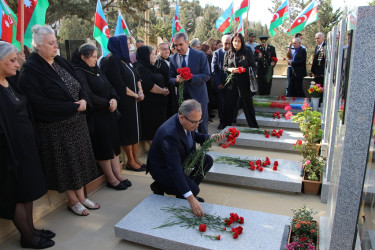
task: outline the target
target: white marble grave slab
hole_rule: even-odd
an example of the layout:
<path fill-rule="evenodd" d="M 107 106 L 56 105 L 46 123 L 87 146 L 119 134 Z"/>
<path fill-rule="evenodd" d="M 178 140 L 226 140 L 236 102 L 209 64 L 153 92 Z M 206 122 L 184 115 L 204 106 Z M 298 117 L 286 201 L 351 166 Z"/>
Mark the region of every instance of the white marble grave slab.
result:
<path fill-rule="evenodd" d="M 275 119 L 268 117 L 256 116 L 256 118 L 257 122 L 260 127 L 265 127 L 282 128 L 299 129 L 298 123 L 293 122 L 292 119 L 287 120 L 284 118 L 279 119 Z M 243 125 L 248 126 L 245 115 L 246 114 L 242 113 L 236 119 L 238 125 Z"/>
<path fill-rule="evenodd" d="M 200 235 L 200 233 L 193 229 L 187 229 L 177 225 L 175 226 L 157 229 L 153 229 L 163 224 L 171 215 L 160 208 L 173 206 L 178 207 L 183 206 L 190 207 L 186 200 L 151 194 L 115 225 L 115 234 L 118 238 L 161 249 L 231 249 L 239 249 L 256 250 L 263 249 L 267 250 L 272 249 L 280 249 L 284 229 L 285 225 L 290 224 L 290 217 L 224 206 L 205 203 L 201 203 L 203 210 L 207 213 L 214 214 L 223 217 L 229 217 L 229 213 L 233 212 L 245 218 L 245 223 L 242 225 L 243 229 L 243 234 L 237 239 L 233 239 L 229 233 L 220 233 L 222 240 L 212 240 L 206 237 Z M 207 235 L 217 235 L 217 232 L 210 232 L 206 230 Z"/>
<path fill-rule="evenodd" d="M 253 147 L 262 148 L 266 148 L 274 150 L 283 150 L 288 151 L 297 152 L 297 150 L 292 148 L 293 144 L 295 144 L 297 140 L 303 140 L 302 132 L 298 131 L 284 130 L 283 135 L 279 138 L 269 135 L 271 136 L 266 139 L 264 134 L 241 133 L 236 139 L 236 144 L 234 145 L 240 146 Z M 246 128 L 235 126 L 236 130 L 247 129 L 249 128 Z M 225 132 L 230 126 L 224 128 L 222 132 Z"/>
<path fill-rule="evenodd" d="M 264 168 L 262 172 L 255 170 L 253 171 L 247 168 L 238 167 L 221 163 L 214 162 L 213 166 L 207 174 L 204 180 L 217 182 L 219 183 L 236 185 L 271 190 L 300 193 L 302 188 L 302 179 L 301 174 L 302 164 L 297 161 L 291 161 L 287 160 L 270 158 L 271 165 Z M 259 159 L 264 161 L 266 157 L 248 156 L 242 156 L 226 154 L 214 152 L 207 153 L 212 156 L 214 160 L 220 156 L 226 156 L 255 161 Z M 274 161 L 278 161 L 279 164 L 277 172 L 272 170 Z"/>

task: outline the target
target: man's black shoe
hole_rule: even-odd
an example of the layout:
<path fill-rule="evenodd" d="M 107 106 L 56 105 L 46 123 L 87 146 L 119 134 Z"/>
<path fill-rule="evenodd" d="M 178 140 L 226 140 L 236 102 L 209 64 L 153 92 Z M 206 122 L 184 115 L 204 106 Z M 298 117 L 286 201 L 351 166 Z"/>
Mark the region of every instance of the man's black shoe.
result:
<path fill-rule="evenodd" d="M 156 181 L 154 181 L 150 186 L 150 187 L 154 194 L 160 195 L 164 196 L 164 191 L 161 190 L 158 185 Z"/>
<path fill-rule="evenodd" d="M 225 127 L 223 123 L 220 123 L 217 128 L 220 130 L 224 129 L 224 127 Z"/>

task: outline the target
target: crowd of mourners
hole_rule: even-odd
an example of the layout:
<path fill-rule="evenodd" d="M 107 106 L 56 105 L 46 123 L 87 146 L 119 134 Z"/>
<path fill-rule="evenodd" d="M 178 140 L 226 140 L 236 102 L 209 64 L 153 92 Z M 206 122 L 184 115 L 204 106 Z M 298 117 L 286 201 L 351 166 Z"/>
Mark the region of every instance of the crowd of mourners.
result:
<path fill-rule="evenodd" d="M 218 109 L 219 129 L 232 125 L 236 118 L 239 106 L 243 108 L 249 127 L 258 128 L 252 98 L 255 93 L 251 91 L 249 82 L 252 77 L 257 76 L 258 94 L 270 95 L 272 81 L 267 76 L 268 66 L 275 67 L 275 47 L 267 44 L 267 36 L 260 36 L 261 44 L 255 43 L 255 35 L 251 32 L 247 43 L 241 33 L 225 34 L 220 41 L 211 38 L 204 42 L 194 39 L 189 40 L 186 33 L 176 33 L 171 44 L 165 42 L 158 44 L 156 49 L 146 45 L 140 40 L 136 41 L 136 51 L 130 54 L 131 39 L 125 35 L 110 37 L 108 44 L 109 54 L 98 61 L 98 49 L 90 43 L 82 44 L 74 53 L 70 62 L 58 55 L 58 45 L 54 31 L 50 27 L 35 25 L 33 29 L 33 52 L 19 52 L 15 46 L 4 41 L 0 42 L 0 195 L 0 217 L 12 220 L 21 234 L 21 247 L 44 248 L 53 246 L 55 233 L 49 230 L 35 228 L 33 222 L 33 202 L 46 194 L 47 190 L 55 190 L 66 195 L 68 208 L 76 215 L 87 216 L 90 210 L 100 209 L 100 205 L 86 197 L 83 187 L 98 176 L 98 168 L 105 175 L 107 187 L 116 190 L 125 190 L 133 184 L 123 176 L 119 155 L 122 147 L 126 155 L 125 169 L 133 171 L 147 171 L 147 166 L 138 159 L 139 141 L 145 141 L 151 146 L 156 132 L 161 125 L 178 112 L 180 95 L 185 99 L 195 99 L 201 106 L 202 116 L 200 121 L 187 120 L 196 125 L 199 132 L 207 134 L 208 126 L 214 116 L 214 109 Z M 193 76 L 189 81 L 180 76 L 176 70 L 188 66 Z M 297 49 L 301 43 L 298 39 L 292 42 Z M 297 56 L 292 53 L 290 58 L 292 66 Z M 184 82 L 184 93 L 179 93 L 179 87 Z M 238 72 L 241 66 L 246 72 Z M 293 92 L 293 80 L 289 86 Z"/>

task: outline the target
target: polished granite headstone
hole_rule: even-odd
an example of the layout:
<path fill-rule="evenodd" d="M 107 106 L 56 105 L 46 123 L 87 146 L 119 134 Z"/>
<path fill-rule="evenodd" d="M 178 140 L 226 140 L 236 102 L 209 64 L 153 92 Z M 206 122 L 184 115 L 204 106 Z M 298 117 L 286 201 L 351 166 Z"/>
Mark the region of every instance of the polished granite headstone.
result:
<path fill-rule="evenodd" d="M 270 158 L 271 165 L 264 168 L 262 172 L 255 170 L 253 171 L 247 168 L 239 167 L 233 165 L 215 162 L 218 156 L 227 156 L 254 162 L 259 159 L 264 161 L 266 157 L 248 156 L 242 156 L 218 153 L 216 152 L 209 152 L 208 154 L 212 156 L 214 160 L 214 164 L 206 176 L 204 180 L 211 181 L 218 183 L 229 184 L 276 191 L 293 192 L 300 193 L 302 186 L 302 178 L 300 175 L 302 166 L 301 162 Z M 275 160 L 279 162 L 277 171 L 273 171 L 272 168 Z"/>
<path fill-rule="evenodd" d="M 290 224 L 290 217 L 236 208 L 206 203 L 201 203 L 203 210 L 207 213 L 223 217 L 229 217 L 229 213 L 237 213 L 245 219 L 245 223 L 241 225 L 243 228 L 243 232 L 237 239 L 233 239 L 230 233 L 206 231 L 207 235 L 221 235 L 221 240 L 212 240 L 206 237 L 200 235 L 197 229 L 191 228 L 188 229 L 177 225 L 169 227 L 154 229 L 164 223 L 170 216 L 170 214 L 162 210 L 163 207 L 190 207 L 186 200 L 151 194 L 146 198 L 114 226 L 116 237 L 148 246 L 161 249 L 236 249 L 257 250 L 262 249 L 266 250 L 275 249 L 280 249 L 283 239 L 284 226 Z M 210 197 L 205 197 L 207 201 Z"/>
<path fill-rule="evenodd" d="M 375 90 L 375 79 L 373 59 L 375 52 L 375 48 L 374 44 L 375 32 L 374 26 L 375 20 L 375 6 L 363 6 L 356 9 L 357 22 L 356 29 L 353 34 L 350 65 L 346 100 L 345 104 L 344 123 L 338 122 L 335 130 L 337 133 L 333 161 L 332 173 L 329 192 L 327 209 L 329 220 L 327 231 L 327 249 L 354 249 L 363 187 L 365 172 L 368 159 L 368 153 L 374 112 Z"/>
<path fill-rule="evenodd" d="M 256 116 L 256 118 L 257 122 L 260 127 L 265 127 L 284 128 L 295 129 L 299 129 L 298 124 L 298 123 L 293 122 L 292 119 L 287 120 L 283 117 L 279 119 L 275 118 L 266 117 L 260 116 Z M 237 117 L 237 124 L 240 125 L 248 126 L 245 115 L 246 114 L 242 113 Z"/>
<path fill-rule="evenodd" d="M 303 136 L 300 131 L 284 130 L 283 135 L 279 138 L 270 135 L 270 138 L 265 138 L 265 134 L 256 134 L 241 132 L 241 130 L 250 129 L 242 127 L 234 127 L 238 130 L 240 130 L 240 135 L 236 139 L 236 146 L 241 146 L 261 148 L 265 148 L 273 150 L 281 150 L 288 151 L 297 152 L 297 150 L 292 148 L 293 144 L 295 144 L 297 140 L 303 140 Z M 222 132 L 226 132 L 229 127 L 226 127 Z M 269 130 L 271 129 L 266 129 Z"/>

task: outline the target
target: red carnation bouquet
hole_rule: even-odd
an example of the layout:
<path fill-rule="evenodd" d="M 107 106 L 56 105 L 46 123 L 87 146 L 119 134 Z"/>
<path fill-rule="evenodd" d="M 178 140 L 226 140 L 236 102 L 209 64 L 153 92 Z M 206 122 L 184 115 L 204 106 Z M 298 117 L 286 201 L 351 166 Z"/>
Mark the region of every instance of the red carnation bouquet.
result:
<path fill-rule="evenodd" d="M 184 82 L 186 80 L 190 80 L 193 76 L 190 71 L 190 68 L 186 67 L 182 67 L 184 68 L 179 68 L 177 69 L 177 73 L 179 73 L 182 78 L 184 78 L 185 79 L 181 82 L 180 83 L 178 88 L 179 98 L 179 103 L 180 105 L 183 101 Z"/>
<path fill-rule="evenodd" d="M 230 73 L 226 79 L 226 81 L 224 85 L 225 86 L 230 82 L 232 78 L 234 73 Z M 246 70 L 244 67 L 238 67 L 237 70 L 238 68 L 238 73 L 241 74 L 247 71 Z"/>
<path fill-rule="evenodd" d="M 278 61 L 277 57 L 272 57 L 271 60 L 276 63 L 278 62 Z"/>
<path fill-rule="evenodd" d="M 196 164 L 200 164 L 198 170 L 195 174 L 202 174 L 203 177 L 204 175 L 204 158 L 206 154 L 212 146 L 217 139 L 216 135 L 206 140 L 194 153 L 190 154 L 184 162 L 183 165 L 183 169 L 193 170 L 195 168 Z M 225 146 L 221 146 L 224 148 L 229 147 L 229 145 L 235 145 L 236 141 L 236 138 L 239 136 L 240 132 L 236 128 L 232 127 L 233 128 L 230 128 L 225 132 L 224 133 L 226 137 L 226 141 Z"/>

